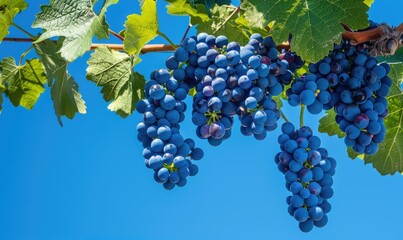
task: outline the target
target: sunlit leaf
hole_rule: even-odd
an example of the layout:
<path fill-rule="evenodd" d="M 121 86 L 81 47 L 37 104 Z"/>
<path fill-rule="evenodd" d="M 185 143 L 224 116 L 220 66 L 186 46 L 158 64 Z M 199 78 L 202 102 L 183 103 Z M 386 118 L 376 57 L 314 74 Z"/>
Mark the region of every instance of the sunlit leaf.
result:
<path fill-rule="evenodd" d="M 46 81 L 46 76 L 43 67 L 41 63 L 38 59 L 27 60 L 23 66 L 17 66 L 15 60 L 11 57 L 7 57 L 1 62 L 2 68 L 2 73 L 1 77 L 3 82 L 7 84 L 7 88 L 5 92 L 8 97 L 14 106 L 22 106 L 28 109 L 32 109 L 40 96 L 44 91 L 44 87 L 43 85 Z"/>
<path fill-rule="evenodd" d="M 145 80 L 143 76 L 132 71 L 136 61 L 135 57 L 129 56 L 128 54 L 109 49 L 108 47 L 102 46 L 95 50 L 88 62 L 87 75 L 87 79 L 102 87 L 101 91 L 106 102 L 112 101 L 108 107 L 112 111 L 114 111 L 122 117 L 127 117 L 135 110 L 135 106 L 138 100 L 144 98 L 144 88 Z"/>
<path fill-rule="evenodd" d="M 92 43 L 92 39 L 95 35 L 99 39 L 109 37 L 108 30 L 108 25 L 105 19 L 105 14 L 107 7 L 118 2 L 118 0 L 107 0 L 102 8 L 99 17 L 93 10 L 93 4 L 91 0 L 84 0 L 80 1 L 72 0 L 51 0 L 50 5 L 41 6 L 42 11 L 37 15 L 32 27 L 37 28 L 42 28 L 46 30 L 39 38 L 37 42 L 54 37 L 59 36 L 65 37 L 63 44 L 60 50 L 61 56 L 65 58 L 69 61 L 72 61 L 83 54 L 90 49 Z"/>
<path fill-rule="evenodd" d="M 0 0 L 0 43 L 4 38 L 9 33 L 8 30 L 12 23 L 15 16 L 21 11 L 27 8 L 27 3 L 23 0 Z"/>
<path fill-rule="evenodd" d="M 141 7 L 141 15 L 137 14 L 128 15 L 125 24 L 126 31 L 125 32 L 124 47 L 125 51 L 130 54 L 134 54 L 138 55 L 143 47 L 150 41 L 154 39 L 158 34 L 158 28 L 157 9 L 155 0 L 144 0 L 144 1 Z"/>

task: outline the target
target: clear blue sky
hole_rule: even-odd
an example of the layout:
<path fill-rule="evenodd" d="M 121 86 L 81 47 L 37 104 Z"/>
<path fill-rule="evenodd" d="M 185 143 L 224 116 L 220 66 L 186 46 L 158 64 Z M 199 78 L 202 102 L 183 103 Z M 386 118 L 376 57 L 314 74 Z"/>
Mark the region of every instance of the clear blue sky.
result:
<path fill-rule="evenodd" d="M 335 195 L 331 200 L 332 206 L 328 225 L 322 229 L 315 229 L 309 234 L 301 233 L 295 220 L 288 215 L 285 199 L 288 193 L 284 186 L 284 177 L 277 169 L 273 159 L 279 148 L 276 141 L 279 131 L 273 131 L 265 141 L 259 142 L 241 135 L 238 130 L 239 124 L 234 127 L 232 138 L 217 148 L 211 147 L 204 141 L 198 140 L 197 144 L 205 150 L 205 158 L 198 164 L 200 171 L 198 175 L 189 179 L 188 185 L 184 188 L 167 191 L 153 181 L 152 172 L 144 166 L 141 144 L 136 140 L 136 125 L 140 119 L 139 113 L 124 120 L 108 110 L 98 88 L 85 79 L 85 64 L 89 53 L 68 67 L 79 84 L 81 92 L 87 104 L 89 114 L 78 116 L 72 121 L 65 119 L 63 129 L 58 125 L 48 91 L 42 95 L 34 110 L 28 111 L 22 108 L 14 108 L 6 99 L 0 119 L 0 240 L 151 240 L 162 239 L 173 240 L 240 239 L 277 239 L 320 240 L 359 239 L 372 240 L 401 238 L 402 223 L 403 177 L 399 175 L 382 177 L 369 165 L 364 165 L 362 161 L 348 159 L 343 141 L 321 134 L 323 144 L 338 162 L 334 185 Z M 371 9 L 370 16 L 374 21 L 397 25 L 403 22 L 401 13 L 403 2 L 394 0 L 377 0 Z M 187 25 L 187 18 L 166 16 L 163 0 L 159 2 L 160 28 L 177 43 Z M 137 1 L 121 0 L 120 5 L 111 7 L 108 11 L 108 19 L 113 30 L 120 31 L 126 15 L 138 11 Z M 167 54 L 155 53 L 145 55 L 137 70 L 147 76 L 151 70 L 162 67 Z M 3 42 L 0 46 L 1 58 L 10 55 L 16 58 L 30 45 Z M 23 26 L 29 26 L 43 1 L 30 1 L 30 8 L 15 20 Z M 196 138 L 188 113 L 183 129 L 186 136 Z M 286 108 L 286 113 L 296 124 L 298 120 L 298 108 Z M 320 116 L 309 116 L 305 121 L 316 130 Z M 12 36 L 23 36 L 15 29 L 11 29 Z M 155 42 L 164 42 L 158 38 Z"/>

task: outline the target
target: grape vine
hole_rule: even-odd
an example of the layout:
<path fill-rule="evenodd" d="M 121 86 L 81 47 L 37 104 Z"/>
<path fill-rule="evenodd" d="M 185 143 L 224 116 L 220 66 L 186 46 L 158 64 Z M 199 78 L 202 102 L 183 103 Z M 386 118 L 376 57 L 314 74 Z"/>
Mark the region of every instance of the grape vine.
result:
<path fill-rule="evenodd" d="M 89 51 L 93 51 L 88 61 L 86 79 L 100 87 L 104 100 L 109 103 L 108 109 L 125 118 L 136 111 L 144 117 L 137 127 L 137 138 L 142 144 L 146 168 L 153 169 L 154 179 L 168 190 L 186 185 L 188 177 L 198 174 L 196 162 L 204 157 L 204 153 L 192 138 L 186 138 L 179 125 L 185 120 L 185 112 L 190 111 L 197 136 L 213 146 L 218 146 L 231 136 L 234 122 L 237 118 L 241 122 L 240 133 L 263 141 L 284 120 L 278 140 L 281 152 L 274 157 L 278 168 L 285 175 L 286 187 L 293 194 L 287 198 L 288 212 L 297 220 L 302 231 L 309 232 L 314 226 L 321 227 L 327 224 L 330 205 L 327 200 L 333 196 L 332 187 L 336 164 L 311 128 L 304 125 L 303 117 L 305 109 L 311 114 L 327 113 L 320 121 L 319 132 L 344 138 L 350 158 L 358 157 L 371 164 L 383 175 L 403 172 L 400 144 L 403 140 L 403 91 L 401 87 L 403 80 L 403 24 L 397 27 L 369 22 L 367 12 L 372 2 L 351 0 L 319 1 L 310 4 L 293 1 L 247 0 L 234 7 L 229 0 L 203 1 L 165 0 L 168 14 L 189 17 L 189 23 L 179 43 L 174 43 L 159 25 L 157 4 L 155 0 L 139 1 L 139 12 L 128 15 L 120 32 L 112 30 L 107 21 L 108 9 L 119 6 L 119 0 L 92 1 L 51 0 L 36 16 L 29 30 L 17 23 L 29 5 L 23 0 L 5 0 L 0 7 L 0 42 L 30 42 L 30 47 L 22 52 L 19 60 L 5 56 L 0 62 L 0 112 L 5 95 L 13 105 L 31 110 L 48 85 L 56 116 L 61 126 L 63 116 L 72 119 L 77 113 L 86 114 L 86 106 L 77 81 L 68 71 L 68 65 Z M 165 66 L 159 66 L 147 78 L 135 70 L 141 66 L 142 53 L 173 52 L 165 61 Z M 282 110 L 283 103 L 301 107 L 300 128 L 296 129 Z M 9 28 L 18 30 L 28 37 L 8 36 Z M 320 13 L 316 19 L 311 18 L 315 12 L 327 13 L 325 20 Z M 36 53 L 36 58 L 24 59 L 31 51 Z M 197 32 L 196 36 L 187 37 L 191 28 Z M 155 39 L 161 39 L 163 43 L 149 44 Z M 103 43 L 112 35 L 112 43 Z"/>

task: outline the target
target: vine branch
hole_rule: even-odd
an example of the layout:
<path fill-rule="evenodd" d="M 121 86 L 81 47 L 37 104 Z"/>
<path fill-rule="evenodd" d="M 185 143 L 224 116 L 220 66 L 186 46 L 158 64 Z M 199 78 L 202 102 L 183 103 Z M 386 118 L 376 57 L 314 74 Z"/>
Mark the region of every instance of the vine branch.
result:
<path fill-rule="evenodd" d="M 352 40 L 356 44 L 358 44 L 375 40 L 379 38 L 385 34 L 385 30 L 383 26 L 379 26 L 379 27 L 365 31 L 357 32 L 346 31 L 342 34 L 344 39 Z M 145 45 L 141 52 L 143 54 L 151 52 L 161 52 L 174 51 L 176 46 L 178 46 L 169 40 L 171 45 L 165 44 L 149 44 Z M 91 46 L 92 50 L 100 46 L 107 46 L 112 49 L 120 51 L 123 50 L 123 44 L 102 44 L 96 43 Z M 31 36 L 34 38 L 16 38 L 12 37 L 4 38 L 3 41 L 18 42 L 31 42 L 35 41 L 35 36 Z M 290 45 L 288 42 L 284 42 L 284 43 L 277 45 L 277 49 L 281 50 L 284 49 L 290 49 Z M 394 29 L 403 32 L 403 23 Z M 158 34 L 168 40 L 170 38 L 165 38 L 163 34 L 160 33 Z M 234 11 L 233 14 L 234 14 L 238 11 Z M 120 35 L 118 36 L 123 39 Z M 115 34 L 111 33 L 116 36 Z"/>

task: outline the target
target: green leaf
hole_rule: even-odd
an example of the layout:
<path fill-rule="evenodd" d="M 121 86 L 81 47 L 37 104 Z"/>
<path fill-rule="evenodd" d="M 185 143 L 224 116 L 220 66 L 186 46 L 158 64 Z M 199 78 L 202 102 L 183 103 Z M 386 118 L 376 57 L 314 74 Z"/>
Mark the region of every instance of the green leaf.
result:
<path fill-rule="evenodd" d="M 372 163 L 379 173 L 383 175 L 391 174 L 395 174 L 396 172 L 403 173 L 403 101 L 403 92 L 401 86 L 403 79 L 403 64 L 395 64 L 391 66 L 391 71 L 388 76 L 393 80 L 393 82 L 388 98 L 387 96 L 389 114 L 384 120 L 387 131 L 386 137 L 384 142 L 380 144 L 378 153 L 372 156 L 366 155 L 365 158 L 365 163 Z"/>
<path fill-rule="evenodd" d="M 99 40 L 101 39 L 105 39 L 109 38 L 109 25 L 106 21 L 106 16 L 107 8 L 110 6 L 119 2 L 119 0 L 106 0 L 104 3 L 102 8 L 100 12 L 94 22 L 92 28 L 96 35 Z"/>
<path fill-rule="evenodd" d="M 45 40 L 45 41 L 34 44 L 34 47 L 45 69 L 49 86 L 51 86 L 51 95 L 53 102 L 55 111 L 60 125 L 62 125 L 61 116 L 65 116 L 71 119 L 74 117 L 77 112 L 82 114 L 86 114 L 86 107 L 81 95 L 78 90 L 78 85 L 67 71 L 67 67 L 68 63 L 63 59 L 58 51 L 61 46 L 60 42 L 57 44 L 49 40 Z"/>
<path fill-rule="evenodd" d="M 190 16 L 192 24 L 200 23 L 201 22 L 208 21 L 210 18 L 208 14 L 204 5 L 202 4 L 193 4 L 193 6 L 186 0 L 165 0 L 169 3 L 171 3 L 167 6 L 167 10 L 169 14 L 173 15 L 186 16 Z"/>
<path fill-rule="evenodd" d="M 190 0 L 190 1 L 193 5 L 196 4 L 200 4 L 205 5 L 205 8 L 210 18 L 211 16 L 211 14 L 210 9 L 216 4 L 220 6 L 226 4 L 224 5 L 229 5 L 231 2 L 231 0 L 201 0 L 193 1 L 195 0 Z"/>
<path fill-rule="evenodd" d="M 237 15 L 233 15 L 230 19 L 228 19 L 235 9 L 231 6 L 227 6 L 225 5 L 221 6 L 215 5 L 211 10 L 212 18 L 208 21 L 197 24 L 197 32 L 205 32 L 210 34 L 219 35 L 223 35 L 227 36 L 230 41 L 236 41 L 241 44 L 248 43 L 249 39 L 248 33 L 236 23 Z"/>
<path fill-rule="evenodd" d="M 3 101 L 2 94 L 5 90 L 5 86 L 1 84 L 0 85 L 0 114 L 2 110 L 2 103 Z"/>
<path fill-rule="evenodd" d="M 375 0 L 364 0 L 364 2 L 368 7 L 372 7 L 371 6 L 374 1 Z"/>
<path fill-rule="evenodd" d="M 264 19 L 262 14 L 258 12 L 255 7 L 245 0 L 241 5 L 239 10 L 233 7 L 235 6 L 224 5 L 220 6 L 216 5 L 211 10 L 212 17 L 207 21 L 199 23 L 197 27 L 198 32 L 205 32 L 210 34 L 219 35 L 224 35 L 228 37 L 231 41 L 236 41 L 241 44 L 245 44 L 249 42 L 249 36 L 253 33 L 258 33 L 263 36 L 267 36 L 269 34 L 265 28 L 266 27 Z M 234 14 L 235 10 L 238 12 Z"/>
<path fill-rule="evenodd" d="M 93 4 L 91 0 L 84 0 L 80 1 L 72 0 L 51 0 L 50 5 L 45 6 L 41 6 L 42 11 L 37 15 L 32 27 L 37 28 L 42 28 L 46 30 L 39 38 L 37 42 L 57 36 L 61 36 L 66 37 L 60 50 L 61 56 L 65 58 L 69 61 L 72 61 L 83 54 L 90 49 L 92 42 L 92 38 L 95 36 L 100 39 L 109 37 L 108 30 L 108 25 L 105 19 L 105 14 L 107 7 L 118 2 L 118 0 L 107 0 L 102 8 L 99 16 L 97 16 L 93 10 Z"/>
<path fill-rule="evenodd" d="M 292 35 L 292 40 L 291 44 L 292 50 L 296 52 L 305 60 L 312 62 L 316 62 L 328 54 L 329 51 L 333 49 L 333 44 L 341 42 L 341 36 L 344 31 L 341 22 L 353 29 L 362 29 L 369 25 L 367 12 L 369 8 L 363 1 L 351 0 L 276 0 L 250 0 L 257 10 L 263 13 L 266 18 L 267 22 L 276 21 L 272 30 L 274 42 L 280 43 L 288 40 L 291 33 Z"/>
<path fill-rule="evenodd" d="M 145 0 L 141 7 L 141 15 L 134 14 L 127 16 L 127 20 L 125 23 L 126 32 L 125 30 L 124 48 L 131 56 L 133 54 L 138 55 L 143 47 L 150 41 L 154 39 L 158 34 L 158 22 L 157 15 L 156 0 Z"/>
<path fill-rule="evenodd" d="M 23 0 L 0 0 L 0 42 L 3 40 L 6 35 L 8 35 L 8 28 L 12 25 L 14 17 L 21 11 L 27 8 L 27 3 Z"/>
<path fill-rule="evenodd" d="M 22 106 L 29 110 L 33 108 L 38 99 L 40 94 L 44 92 L 44 87 L 43 85 L 46 81 L 46 76 L 43 67 L 41 63 L 38 59 L 28 60 L 26 62 L 23 66 L 16 66 L 15 59 L 11 57 L 7 57 L 1 61 L 2 69 L 2 82 L 7 83 L 7 88 L 5 92 L 10 99 L 14 106 Z"/>
<path fill-rule="evenodd" d="M 268 24 L 265 19 L 263 13 L 259 12 L 254 5 L 250 3 L 251 2 L 246 0 L 242 2 L 240 6 L 242 11 L 242 14 L 240 18 L 244 18 L 246 22 L 246 26 L 250 29 L 253 30 L 262 29 L 266 28 Z M 269 35 L 267 31 L 264 31 L 265 35 Z M 252 31 L 251 34 L 253 33 Z"/>
<path fill-rule="evenodd" d="M 320 119 L 319 124 L 319 129 L 318 127 L 319 132 L 323 133 L 327 133 L 329 136 L 333 136 L 336 135 L 340 138 L 341 138 L 345 137 L 345 133 L 341 131 L 339 126 L 335 120 L 336 114 L 334 110 L 328 110 L 330 111 L 326 111 L 326 115 Z"/>
<path fill-rule="evenodd" d="M 108 107 L 112 111 L 114 111 L 122 117 L 126 117 L 132 114 L 135 109 L 136 102 L 144 97 L 144 90 L 145 80 L 143 76 L 137 73 L 133 72 L 133 68 L 136 62 L 136 57 L 132 57 L 125 53 L 121 53 L 104 46 L 102 46 L 95 50 L 88 62 L 87 75 L 87 79 L 102 87 L 101 91 L 106 102 L 112 101 Z"/>
<path fill-rule="evenodd" d="M 398 63 L 403 63 L 403 47 L 396 51 L 394 55 L 390 56 L 386 56 L 386 57 L 381 56 L 377 57 L 378 62 Z"/>

